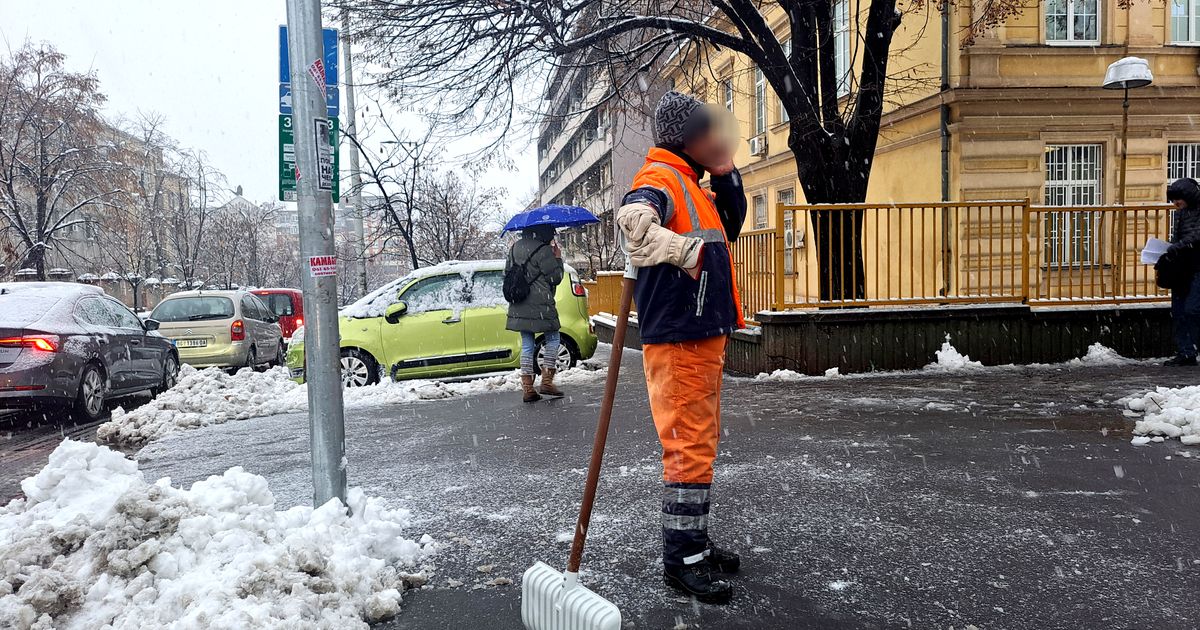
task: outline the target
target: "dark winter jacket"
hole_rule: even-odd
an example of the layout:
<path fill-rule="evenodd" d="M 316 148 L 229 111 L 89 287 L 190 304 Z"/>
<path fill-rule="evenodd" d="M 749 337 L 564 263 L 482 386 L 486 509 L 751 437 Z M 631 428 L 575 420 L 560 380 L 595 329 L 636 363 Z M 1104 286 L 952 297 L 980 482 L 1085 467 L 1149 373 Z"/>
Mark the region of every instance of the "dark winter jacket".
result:
<path fill-rule="evenodd" d="M 1200 271 L 1200 185 L 1192 178 L 1182 178 L 1172 183 L 1168 188 L 1168 199 L 1172 201 L 1183 199 L 1186 203 L 1186 208 L 1176 210 L 1174 214 L 1174 223 L 1172 232 L 1170 257 L 1184 261 L 1184 266 L 1189 268 L 1194 272 Z"/>
<path fill-rule="evenodd" d="M 509 249 L 505 270 L 517 265 L 525 264 L 527 277 L 531 279 L 530 294 L 523 302 L 509 305 L 506 329 L 514 331 L 522 331 L 538 333 L 559 330 L 560 324 L 554 296 L 564 274 L 563 262 L 555 255 L 552 244 L 546 240 L 527 232 Z"/>

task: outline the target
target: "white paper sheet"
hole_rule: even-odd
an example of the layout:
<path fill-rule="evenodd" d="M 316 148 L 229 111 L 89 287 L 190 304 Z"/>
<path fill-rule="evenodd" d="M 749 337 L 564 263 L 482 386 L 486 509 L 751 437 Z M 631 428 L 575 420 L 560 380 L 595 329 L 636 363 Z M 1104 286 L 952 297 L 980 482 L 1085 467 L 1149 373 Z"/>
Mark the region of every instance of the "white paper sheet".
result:
<path fill-rule="evenodd" d="M 1156 264 L 1161 256 L 1169 249 L 1170 243 L 1157 238 L 1149 238 L 1144 248 L 1141 253 L 1141 263 L 1149 265 Z"/>

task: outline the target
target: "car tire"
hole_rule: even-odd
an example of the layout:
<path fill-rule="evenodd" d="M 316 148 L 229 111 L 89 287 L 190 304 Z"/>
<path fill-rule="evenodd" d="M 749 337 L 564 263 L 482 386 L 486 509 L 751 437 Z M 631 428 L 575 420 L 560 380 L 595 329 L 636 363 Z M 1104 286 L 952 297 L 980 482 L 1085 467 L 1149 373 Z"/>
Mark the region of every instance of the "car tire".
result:
<path fill-rule="evenodd" d="M 275 357 L 270 364 L 271 367 L 275 367 L 284 366 L 286 363 L 286 344 L 283 339 L 278 339 L 277 349 Z"/>
<path fill-rule="evenodd" d="M 177 382 L 179 369 L 179 363 L 177 358 L 169 353 L 167 357 L 164 361 L 162 379 L 159 385 L 151 389 L 152 395 L 156 397 L 166 391 L 172 388 Z"/>
<path fill-rule="evenodd" d="M 256 370 L 258 365 L 258 359 L 256 347 L 251 346 L 247 353 L 246 362 L 243 367 L 248 368 L 252 370 Z"/>
<path fill-rule="evenodd" d="M 573 341 L 568 337 L 562 335 L 560 346 L 559 356 L 556 362 L 556 370 L 561 371 L 574 367 L 577 363 L 580 357 L 580 353 Z M 540 367 L 543 363 L 544 348 L 545 344 L 544 339 L 538 340 L 538 349 L 536 357 L 536 365 Z"/>
<path fill-rule="evenodd" d="M 340 362 L 342 378 L 342 383 L 344 388 L 360 387 L 379 383 L 379 375 L 378 364 L 370 354 L 360 350 L 347 348 L 342 350 Z"/>
<path fill-rule="evenodd" d="M 99 366 L 94 363 L 87 363 L 81 375 L 80 383 L 73 409 L 76 416 L 83 421 L 97 421 L 103 418 L 107 393 L 107 386 L 105 377 Z"/>

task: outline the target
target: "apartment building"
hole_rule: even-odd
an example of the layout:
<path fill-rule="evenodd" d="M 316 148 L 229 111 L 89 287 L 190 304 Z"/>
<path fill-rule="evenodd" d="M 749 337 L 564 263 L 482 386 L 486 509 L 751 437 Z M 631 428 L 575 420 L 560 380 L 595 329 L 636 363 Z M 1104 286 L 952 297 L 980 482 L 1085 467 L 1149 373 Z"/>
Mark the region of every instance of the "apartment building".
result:
<path fill-rule="evenodd" d="M 565 232 L 561 239 L 566 260 L 587 277 L 598 271 L 619 268 L 624 264 L 615 243 L 614 213 L 653 141 L 650 112 L 663 92 L 654 76 L 646 76 L 618 98 L 611 98 L 612 85 L 605 79 L 607 66 L 575 60 L 557 67 L 544 95 L 547 107 L 538 134 L 539 191 L 535 205 L 560 204 L 584 206 L 602 219 L 599 224 Z"/>

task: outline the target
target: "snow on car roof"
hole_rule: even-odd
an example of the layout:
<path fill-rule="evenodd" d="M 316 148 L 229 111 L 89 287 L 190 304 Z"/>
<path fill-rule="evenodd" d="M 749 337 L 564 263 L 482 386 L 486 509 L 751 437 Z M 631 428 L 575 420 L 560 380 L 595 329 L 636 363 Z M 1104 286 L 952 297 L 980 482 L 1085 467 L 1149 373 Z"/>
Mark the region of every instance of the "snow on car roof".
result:
<path fill-rule="evenodd" d="M 59 324 L 69 318 L 69 302 L 66 310 L 51 317 L 59 303 L 65 299 L 74 298 L 84 294 L 104 294 L 100 288 L 88 285 L 62 282 L 16 282 L 12 283 L 0 283 L 0 322 L 0 327 L 9 328 L 23 328 L 35 322 Z"/>
<path fill-rule="evenodd" d="M 369 293 L 365 296 L 341 309 L 340 314 L 345 317 L 360 318 L 380 317 L 384 315 L 387 308 L 397 301 L 397 293 L 400 288 L 414 281 L 433 276 L 457 273 L 468 279 L 477 271 L 498 271 L 504 269 L 505 260 L 499 259 L 474 261 L 448 261 L 415 270 L 398 279 L 388 283 Z"/>

